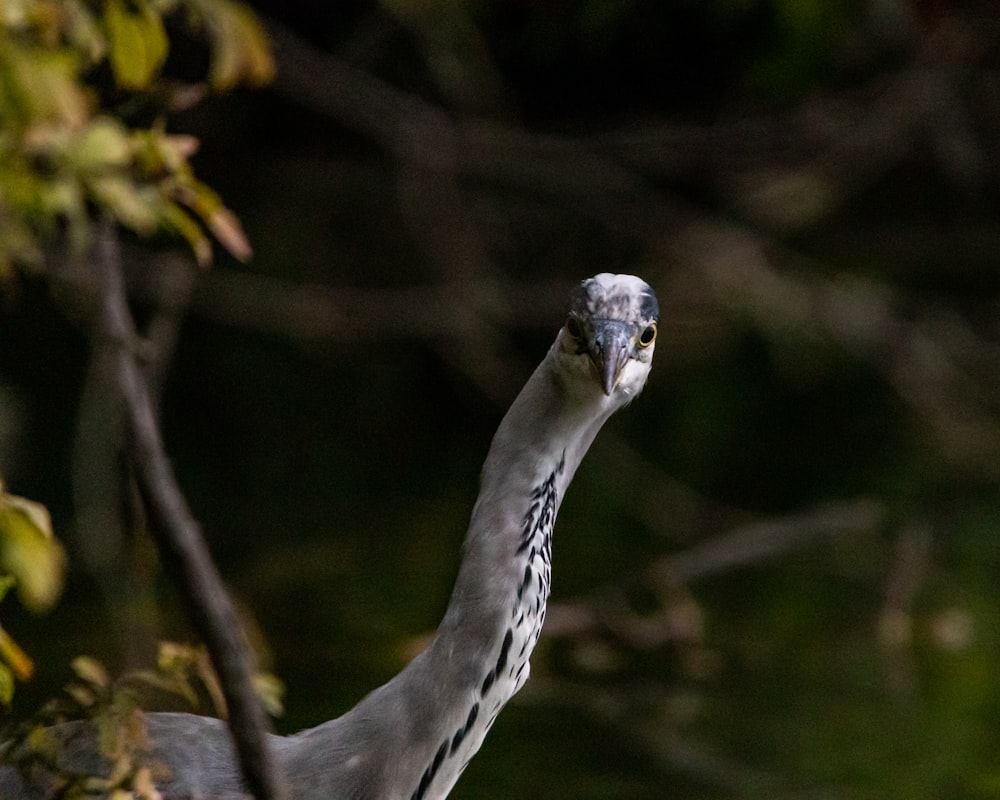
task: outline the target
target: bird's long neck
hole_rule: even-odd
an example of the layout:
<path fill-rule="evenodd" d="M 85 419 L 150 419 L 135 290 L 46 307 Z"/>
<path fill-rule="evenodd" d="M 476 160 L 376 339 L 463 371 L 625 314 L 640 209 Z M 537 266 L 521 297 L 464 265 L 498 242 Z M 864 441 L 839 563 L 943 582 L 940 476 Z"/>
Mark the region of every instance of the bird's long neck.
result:
<path fill-rule="evenodd" d="M 415 665 L 414 678 L 429 678 L 435 685 L 420 687 L 438 710 L 439 738 L 414 790 L 413 800 L 444 797 L 470 758 L 475 754 L 498 713 L 528 678 L 528 660 L 540 633 L 550 588 L 552 531 L 564 492 L 599 428 L 618 405 L 593 384 L 584 388 L 592 390 L 582 397 L 557 367 L 557 343 L 522 390 L 498 428 L 482 471 L 480 494 L 472 513 L 459 572 L 448 609 L 422 664 Z"/>
<path fill-rule="evenodd" d="M 329 757 L 346 765 L 337 780 L 341 786 L 359 786 L 358 797 L 386 800 L 436 800 L 445 797 L 481 743 L 500 710 L 528 678 L 528 659 L 540 633 L 549 591 L 553 527 L 563 494 L 599 428 L 619 404 L 605 396 L 595 380 L 582 388 L 558 369 L 558 341 L 527 383 L 500 424 L 483 468 L 480 493 L 471 517 L 460 569 L 449 605 L 431 645 L 392 680 L 376 690 L 343 717 L 307 732 L 290 749 L 290 759 L 313 751 L 307 742 L 319 736 L 330 748 Z"/>
<path fill-rule="evenodd" d="M 469 656 L 479 652 L 497 632 L 488 628 L 502 618 L 501 609 L 512 615 L 514 606 L 524 606 L 529 594 L 542 615 L 548 593 L 551 535 L 562 498 L 593 438 L 617 405 L 595 387 L 587 396 L 571 395 L 555 365 L 555 355 L 551 351 L 520 393 L 497 430 L 482 471 L 480 493 L 472 513 L 460 570 L 449 606 L 436 638 L 436 642 L 468 642 Z M 528 572 L 535 574 L 535 586 L 528 585 Z"/>

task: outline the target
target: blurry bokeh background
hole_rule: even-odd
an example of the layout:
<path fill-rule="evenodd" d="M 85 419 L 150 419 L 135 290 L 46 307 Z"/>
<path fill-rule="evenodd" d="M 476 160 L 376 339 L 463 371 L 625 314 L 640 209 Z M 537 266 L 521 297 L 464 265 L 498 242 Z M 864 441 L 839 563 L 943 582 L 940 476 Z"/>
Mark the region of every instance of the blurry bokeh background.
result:
<path fill-rule="evenodd" d="M 213 100 L 170 121 L 202 141 L 196 169 L 239 215 L 256 251 L 247 267 L 222 257 L 210 271 L 195 270 L 185 255 L 135 242 L 129 257 L 130 289 L 154 347 L 167 449 L 220 567 L 288 690 L 284 732 L 335 716 L 397 671 L 418 649 L 446 605 L 482 459 L 499 418 L 562 324 L 568 288 L 596 271 L 636 272 L 656 288 L 663 310 L 654 371 L 646 393 L 608 425 L 577 475 L 556 527 L 553 605 L 528 686 L 505 712 L 454 792 L 460 798 L 987 798 L 1000 796 L 1000 22 L 995 4 L 941 0 L 400 0 L 335 2 L 255 2 L 273 38 L 279 73 L 272 87 Z M 6 625 L 41 663 L 38 679 L 17 696 L 25 709 L 63 684 L 69 658 L 85 651 L 121 670 L 150 660 L 157 640 L 190 635 L 149 543 L 107 495 L 117 469 L 100 394 L 89 390 L 87 333 L 71 285 L 27 277 L 4 299 L 0 321 L 0 470 L 9 489 L 46 503 L 71 554 L 71 578 L 60 606 L 44 618 L 5 608 Z M 177 71 L 204 54 L 174 53 Z"/>

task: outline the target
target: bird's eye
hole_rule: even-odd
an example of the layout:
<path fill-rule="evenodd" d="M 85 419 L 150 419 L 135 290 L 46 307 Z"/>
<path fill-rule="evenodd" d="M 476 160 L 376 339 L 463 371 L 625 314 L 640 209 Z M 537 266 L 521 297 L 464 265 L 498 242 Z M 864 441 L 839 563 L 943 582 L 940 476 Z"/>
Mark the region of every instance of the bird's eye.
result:
<path fill-rule="evenodd" d="M 575 339 L 580 339 L 583 334 L 582 328 L 577 318 L 573 316 L 569 316 L 566 321 L 565 326 L 568 333 Z"/>
<path fill-rule="evenodd" d="M 655 323 L 652 323 L 645 328 L 639 337 L 638 342 L 641 347 L 647 347 L 655 341 L 657 333 L 657 327 Z"/>

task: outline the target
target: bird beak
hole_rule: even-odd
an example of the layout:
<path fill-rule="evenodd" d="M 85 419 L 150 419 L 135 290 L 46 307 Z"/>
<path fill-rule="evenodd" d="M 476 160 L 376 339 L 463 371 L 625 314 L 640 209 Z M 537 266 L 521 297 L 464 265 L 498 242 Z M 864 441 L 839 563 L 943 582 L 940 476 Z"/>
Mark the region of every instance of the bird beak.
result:
<path fill-rule="evenodd" d="M 602 385 L 605 395 L 610 396 L 617 385 L 624 367 L 629 357 L 631 346 L 630 328 L 625 323 L 614 320 L 595 320 L 591 342 L 588 352 Z"/>

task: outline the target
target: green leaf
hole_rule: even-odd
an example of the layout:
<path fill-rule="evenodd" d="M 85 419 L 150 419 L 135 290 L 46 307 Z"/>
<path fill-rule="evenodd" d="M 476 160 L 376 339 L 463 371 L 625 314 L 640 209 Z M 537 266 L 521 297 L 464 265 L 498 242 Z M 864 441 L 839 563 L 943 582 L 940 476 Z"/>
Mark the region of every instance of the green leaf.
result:
<path fill-rule="evenodd" d="M 62 0 L 62 6 L 64 13 L 65 34 L 66 39 L 76 51 L 82 54 L 90 64 L 95 64 L 105 57 L 107 50 L 107 41 L 94 14 L 87 6 L 85 0 Z"/>
<path fill-rule="evenodd" d="M 218 241 L 238 260 L 245 263 L 251 259 L 253 252 L 249 242 L 236 215 L 227 208 L 220 208 L 210 214 L 206 221 L 206 223 Z"/>
<path fill-rule="evenodd" d="M 181 203 L 186 206 L 204 222 L 224 247 L 236 258 L 241 261 L 248 261 L 252 255 L 252 248 L 235 214 L 225 207 L 219 195 L 210 188 L 190 175 L 185 175 L 175 183 L 172 194 Z"/>
<path fill-rule="evenodd" d="M 78 183 L 67 177 L 56 177 L 58 178 L 37 183 L 35 200 L 39 211 L 46 217 L 66 217 L 72 219 L 77 219 L 86 214 L 85 203 Z"/>
<path fill-rule="evenodd" d="M 198 703 L 197 694 L 187 675 L 171 673 L 165 674 L 151 670 L 138 670 L 128 674 L 124 680 L 157 690 L 164 693 L 181 697 L 193 707 L 197 707 Z"/>
<path fill-rule="evenodd" d="M 12 702 L 15 686 L 14 674 L 11 669 L 4 664 L 0 664 L 0 701 L 4 706 L 8 706 Z"/>
<path fill-rule="evenodd" d="M 210 80 L 212 87 L 218 91 L 225 91 L 242 82 L 252 86 L 259 86 L 269 83 L 273 78 L 275 66 L 267 36 L 257 17 L 250 8 L 240 3 L 218 0 L 210 3 L 205 2 L 198 4 L 211 35 L 213 48 Z"/>
<path fill-rule="evenodd" d="M 24 130 L 43 124 L 59 123 L 75 126 L 83 123 L 89 112 L 90 103 L 86 90 L 78 81 L 79 63 L 75 53 L 63 50 L 52 50 L 25 45 L 0 30 L 0 98 L 3 102 L 5 115 L 9 115 L 12 125 Z"/>
<path fill-rule="evenodd" d="M 193 218 L 179 205 L 169 201 L 161 211 L 161 221 L 163 225 L 181 236 L 187 241 L 193 252 L 199 266 L 206 267 L 212 263 L 212 249 L 211 242 Z"/>
<path fill-rule="evenodd" d="M 97 704 L 99 696 L 91 687 L 78 684 L 73 684 L 66 687 L 65 691 L 73 700 L 80 709 L 89 709 Z"/>
<path fill-rule="evenodd" d="M 3 202 L 4 187 L 0 175 L 0 281 L 12 276 L 14 265 L 40 266 L 44 261 L 41 248 L 35 234 L 22 218 L 15 217 L 11 214 L 4 213 Z"/>
<path fill-rule="evenodd" d="M 134 153 L 136 165 L 146 175 L 176 174 L 190 172 L 191 168 L 188 160 L 198 149 L 199 143 L 196 138 L 188 135 L 166 134 L 159 125 L 147 130 L 132 131 L 130 137 L 130 149 Z"/>
<path fill-rule="evenodd" d="M 73 141 L 68 149 L 67 156 L 71 164 L 81 171 L 92 172 L 128 166 L 132 160 L 132 151 L 127 130 L 118 120 L 105 116 L 101 116 L 92 120 L 78 137 Z"/>
<path fill-rule="evenodd" d="M 60 744 L 52 730 L 52 729 L 40 724 L 35 724 L 31 729 L 25 740 L 26 746 L 31 752 L 50 759 L 55 757 L 59 751 Z"/>
<path fill-rule="evenodd" d="M 0 570 L 13 576 L 17 581 L 18 594 L 23 604 L 32 611 L 46 611 L 55 601 L 61 591 L 65 564 L 65 556 L 62 548 L 52 534 L 51 522 L 47 510 L 41 504 L 3 492 L 0 484 Z"/>
<path fill-rule="evenodd" d="M 252 679 L 254 690 L 263 703 L 268 714 L 275 717 L 280 716 L 284 713 L 284 705 L 285 685 L 278 677 L 271 673 L 256 673 Z"/>
<path fill-rule="evenodd" d="M 95 177 L 87 183 L 93 198 L 101 205 L 112 212 L 119 222 L 140 234 L 148 235 L 156 230 L 162 210 L 162 200 L 155 188 L 137 185 L 130 177 L 116 174 Z"/>
<path fill-rule="evenodd" d="M 0 659 L 5 667 L 20 680 L 28 680 L 34 672 L 34 665 L 31 659 L 4 629 L 0 627 Z"/>
<path fill-rule="evenodd" d="M 73 660 L 71 666 L 77 677 L 86 683 L 101 689 L 106 689 L 110 684 L 110 679 L 106 669 L 101 663 L 92 657 L 84 656 L 79 656 Z"/>
<path fill-rule="evenodd" d="M 140 90 L 148 87 L 165 61 L 169 48 L 169 42 L 161 18 L 147 3 L 136 0 L 127 9 L 123 0 L 108 0 L 105 10 L 104 20 L 109 40 L 109 58 L 114 76 L 119 85 L 127 89 Z"/>

